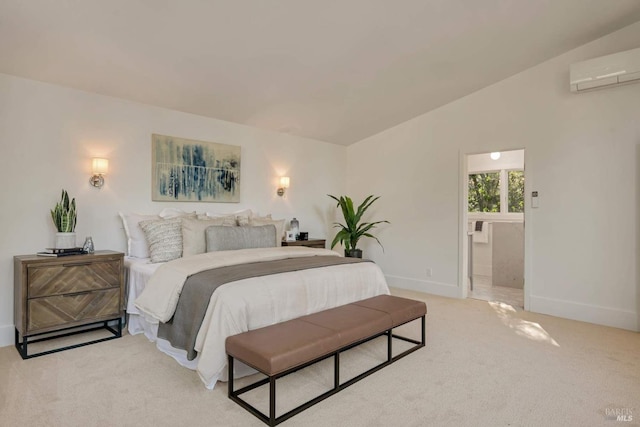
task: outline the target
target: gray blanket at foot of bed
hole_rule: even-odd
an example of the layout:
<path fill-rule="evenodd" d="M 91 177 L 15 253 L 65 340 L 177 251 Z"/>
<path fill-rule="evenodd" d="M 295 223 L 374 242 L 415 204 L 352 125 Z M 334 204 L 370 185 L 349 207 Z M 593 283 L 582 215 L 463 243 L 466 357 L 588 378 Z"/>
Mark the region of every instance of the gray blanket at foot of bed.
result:
<path fill-rule="evenodd" d="M 216 268 L 198 273 L 189 277 L 183 287 L 174 315 L 168 323 L 160 323 L 158 331 L 158 337 L 168 340 L 173 347 L 186 350 L 188 359 L 193 360 L 197 354 L 194 348 L 197 335 L 205 315 L 212 294 L 220 285 L 248 278 L 308 269 L 363 262 L 368 261 L 363 259 L 332 256 L 309 256 L 311 257 L 290 258 L 281 260 L 258 262 Z"/>

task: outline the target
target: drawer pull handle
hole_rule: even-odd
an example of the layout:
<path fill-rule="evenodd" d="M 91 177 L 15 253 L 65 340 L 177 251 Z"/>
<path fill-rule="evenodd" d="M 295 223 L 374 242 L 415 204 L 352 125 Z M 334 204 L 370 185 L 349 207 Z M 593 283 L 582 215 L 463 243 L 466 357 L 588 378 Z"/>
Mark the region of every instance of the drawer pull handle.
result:
<path fill-rule="evenodd" d="M 84 262 L 86 263 L 75 263 L 63 264 L 63 267 L 70 267 L 83 266 L 90 265 L 93 263 L 89 262 Z"/>
<path fill-rule="evenodd" d="M 61 295 L 64 297 L 73 297 L 81 295 L 88 294 L 94 291 L 90 290 L 88 291 L 84 291 L 72 293 L 66 294 Z"/>

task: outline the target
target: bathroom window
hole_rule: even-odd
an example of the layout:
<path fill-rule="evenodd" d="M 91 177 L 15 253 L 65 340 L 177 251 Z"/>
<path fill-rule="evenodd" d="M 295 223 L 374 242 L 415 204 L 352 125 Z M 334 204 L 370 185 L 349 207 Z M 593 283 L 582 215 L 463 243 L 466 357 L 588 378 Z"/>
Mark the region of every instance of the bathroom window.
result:
<path fill-rule="evenodd" d="M 468 176 L 468 209 L 469 213 L 507 214 L 522 214 L 524 211 L 524 170 L 503 170 L 498 171 L 492 171 L 480 173 L 470 173 Z"/>
<path fill-rule="evenodd" d="M 469 212 L 491 212 L 496 213 L 500 212 L 500 172 L 490 172 L 488 173 L 479 173 L 469 174 L 469 195 L 468 200 Z"/>
<path fill-rule="evenodd" d="M 520 170 L 507 170 L 508 182 L 508 213 L 524 213 L 524 171 Z"/>

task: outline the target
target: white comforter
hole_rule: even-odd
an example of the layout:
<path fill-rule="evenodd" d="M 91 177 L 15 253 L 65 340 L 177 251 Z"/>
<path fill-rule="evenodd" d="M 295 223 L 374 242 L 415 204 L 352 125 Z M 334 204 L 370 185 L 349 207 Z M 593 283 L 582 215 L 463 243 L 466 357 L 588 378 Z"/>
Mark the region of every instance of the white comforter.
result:
<path fill-rule="evenodd" d="M 226 379 L 225 337 L 243 332 L 377 295 L 388 294 L 389 290 L 381 270 L 373 263 L 366 262 L 290 272 L 241 280 L 221 286 L 213 293 L 203 322 L 197 337 L 196 349 L 199 353 L 197 372 L 207 387 L 212 389 L 218 379 Z M 339 255 L 330 250 L 299 247 L 273 248 L 214 252 L 183 258 L 166 263 L 158 268 L 135 303 L 137 307 L 149 322 L 165 322 L 171 318 L 175 310 L 182 287 L 188 276 L 207 269 L 250 262 L 273 260 L 295 257 L 323 255 Z"/>

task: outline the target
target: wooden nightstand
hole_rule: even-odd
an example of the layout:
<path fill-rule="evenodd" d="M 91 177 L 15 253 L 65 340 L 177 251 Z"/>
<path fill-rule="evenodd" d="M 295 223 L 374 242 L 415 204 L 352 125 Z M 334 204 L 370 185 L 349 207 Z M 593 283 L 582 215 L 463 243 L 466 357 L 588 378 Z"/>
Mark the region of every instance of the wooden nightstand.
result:
<path fill-rule="evenodd" d="M 283 241 L 281 246 L 302 246 L 314 248 L 325 248 L 326 243 L 326 239 L 312 239 L 305 240 L 291 241 Z"/>
<path fill-rule="evenodd" d="M 15 345 L 23 359 L 29 358 L 121 337 L 124 306 L 123 253 L 111 251 L 97 251 L 93 254 L 56 257 L 45 257 L 33 255 L 14 256 L 14 305 Z M 28 344 L 97 329 L 107 329 L 113 336 L 57 349 L 29 355 L 27 349 Z M 80 332 L 76 327 L 93 325 L 93 328 L 83 328 Z M 46 333 L 47 338 L 29 339 Z M 116 321 L 118 326 L 110 327 L 109 321 Z M 71 333 L 69 329 L 77 329 Z"/>

